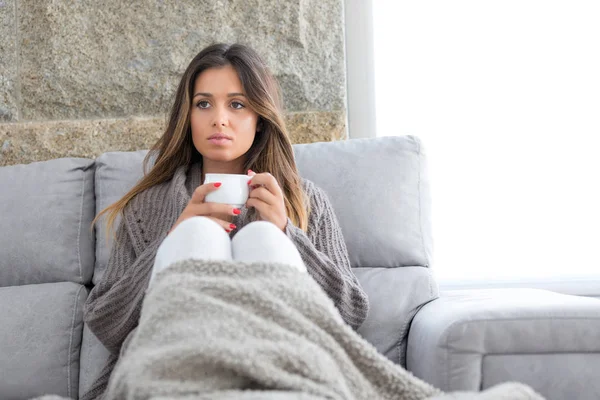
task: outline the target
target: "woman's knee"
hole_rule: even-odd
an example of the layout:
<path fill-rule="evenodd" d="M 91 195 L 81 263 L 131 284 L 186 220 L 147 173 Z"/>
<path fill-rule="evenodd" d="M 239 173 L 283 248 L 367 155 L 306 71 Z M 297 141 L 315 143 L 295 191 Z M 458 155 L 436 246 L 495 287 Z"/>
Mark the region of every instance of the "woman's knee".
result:
<path fill-rule="evenodd" d="M 155 258 L 153 275 L 175 262 L 188 259 L 208 259 L 231 260 L 231 246 L 229 236 L 220 225 L 208 218 L 204 217 L 193 217 L 183 221 L 174 228 L 169 235 L 167 235 L 158 248 Z"/>
<path fill-rule="evenodd" d="M 180 232 L 189 234 L 195 232 L 206 232 L 219 231 L 227 236 L 228 236 L 222 227 L 217 223 L 211 219 L 207 217 L 201 216 L 195 216 L 185 220 L 180 223 L 171 231 L 170 235 L 176 232 Z"/>
<path fill-rule="evenodd" d="M 232 240 L 233 242 L 246 241 L 248 240 L 253 241 L 263 241 L 268 238 L 278 238 L 283 241 L 288 238 L 277 226 L 270 222 L 264 221 L 256 221 L 250 223 L 245 226 L 236 234 Z"/>
<path fill-rule="evenodd" d="M 232 240 L 232 254 L 234 259 L 247 262 L 274 262 L 286 264 L 293 266 L 302 272 L 306 272 L 306 268 L 295 246 L 285 233 L 272 223 L 263 221 L 257 221 L 249 224 L 244 227 L 236 234 Z"/>
<path fill-rule="evenodd" d="M 212 246 L 215 250 L 213 252 L 221 251 L 221 249 L 230 249 L 230 241 L 229 236 L 219 224 L 206 217 L 198 216 L 186 219 L 177 225 L 165 238 L 158 248 L 157 256 L 163 253 L 171 254 L 179 252 L 185 254 L 194 254 L 202 250 L 208 254 Z"/>

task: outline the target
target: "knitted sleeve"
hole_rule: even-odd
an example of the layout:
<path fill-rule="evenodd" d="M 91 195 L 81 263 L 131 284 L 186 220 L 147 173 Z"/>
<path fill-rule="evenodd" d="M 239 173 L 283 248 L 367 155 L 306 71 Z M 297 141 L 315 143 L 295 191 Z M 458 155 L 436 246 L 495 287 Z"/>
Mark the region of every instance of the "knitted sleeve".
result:
<path fill-rule="evenodd" d="M 127 336 L 137 326 L 140 316 L 141 309 L 155 255 L 156 243 L 152 243 L 138 255 L 136 255 L 132 241 L 126 226 L 122 221 L 117 231 L 117 236 L 112 248 L 106 271 L 99 282 L 92 290 L 84 306 L 84 320 L 95 335 L 111 353 L 118 353 Z M 164 239 L 166 233 L 155 240 L 159 243 Z"/>
<path fill-rule="evenodd" d="M 306 233 L 294 225 L 289 218 L 286 228 L 286 234 L 295 244 L 310 274 L 320 285 L 334 302 L 344 320 L 347 324 L 356 329 L 363 323 L 367 316 L 369 308 L 368 298 L 351 269 L 347 250 L 339 224 L 333 209 L 325 192 L 311 183 L 307 188 L 307 193 L 311 201 L 311 210 L 308 229 Z"/>

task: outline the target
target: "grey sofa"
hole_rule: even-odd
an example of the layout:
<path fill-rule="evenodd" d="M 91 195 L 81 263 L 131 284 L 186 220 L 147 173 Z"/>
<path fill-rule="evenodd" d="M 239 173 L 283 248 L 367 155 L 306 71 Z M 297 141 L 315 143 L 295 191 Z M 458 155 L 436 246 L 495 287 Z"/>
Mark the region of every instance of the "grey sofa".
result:
<path fill-rule="evenodd" d="M 549 399 L 600 399 L 600 300 L 563 295 L 537 290 L 494 290 L 439 293 L 432 271 L 431 203 L 425 154 L 418 138 L 407 136 L 294 145 L 300 174 L 327 190 L 340 221 L 354 270 L 370 298 L 370 315 L 358 332 L 387 357 L 444 390 L 480 390 L 506 380 L 526 382 Z M 89 388 L 109 354 L 83 323 L 83 306 L 90 289 L 103 276 L 111 243 L 105 240 L 105 227 L 89 228 L 95 214 L 124 194 L 142 175 L 142 161 L 145 151 L 105 153 L 96 159 L 68 158 L 0 168 L 0 399 L 25 399 L 44 394 L 56 394 L 76 398 Z"/>

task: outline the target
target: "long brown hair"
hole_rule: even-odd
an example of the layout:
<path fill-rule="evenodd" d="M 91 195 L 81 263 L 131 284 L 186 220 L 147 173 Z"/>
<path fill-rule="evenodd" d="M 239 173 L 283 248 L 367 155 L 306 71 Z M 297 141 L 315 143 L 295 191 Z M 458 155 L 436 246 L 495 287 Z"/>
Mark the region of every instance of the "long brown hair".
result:
<path fill-rule="evenodd" d="M 309 209 L 310 205 L 302 189 L 291 143 L 284 122 L 279 85 L 257 53 L 249 47 L 239 44 L 214 44 L 204 49 L 194 57 L 185 71 L 178 86 L 166 130 L 146 156 L 143 163 L 144 177 L 126 194 L 118 201 L 101 211 L 93 221 L 92 226 L 102 215 L 107 214 L 107 232 L 111 232 L 115 220 L 135 196 L 149 188 L 171 179 L 179 166 L 202 162 L 202 157 L 193 144 L 189 117 L 192 106 L 193 91 L 196 78 L 206 69 L 231 65 L 237 72 L 250 107 L 258 114 L 260 131 L 256 133 L 253 144 L 246 154 L 244 170 L 251 169 L 257 172 L 269 172 L 276 178 L 284 194 L 286 211 L 291 221 L 303 230 L 307 230 Z M 154 165 L 147 171 L 151 159 L 155 159 Z"/>

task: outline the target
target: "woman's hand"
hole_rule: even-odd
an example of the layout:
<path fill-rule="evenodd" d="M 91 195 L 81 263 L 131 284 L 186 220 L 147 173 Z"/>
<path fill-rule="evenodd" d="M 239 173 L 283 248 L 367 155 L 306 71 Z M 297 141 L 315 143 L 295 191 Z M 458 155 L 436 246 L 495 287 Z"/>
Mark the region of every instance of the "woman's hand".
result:
<path fill-rule="evenodd" d="M 284 197 L 283 193 L 276 179 L 269 173 L 261 173 L 257 174 L 250 170 L 247 173 L 253 177 L 248 183 L 250 187 L 249 197 L 246 203 L 247 208 L 253 207 L 258 211 L 261 220 L 268 221 L 274 224 L 284 232 L 287 224 L 287 214 L 285 206 Z"/>
<path fill-rule="evenodd" d="M 169 232 L 169 233 L 180 223 L 189 218 L 197 216 L 205 216 L 216 222 L 224 228 L 228 232 L 236 228 L 234 224 L 219 217 L 227 218 L 226 217 L 240 214 L 240 210 L 231 206 L 231 205 L 209 202 L 203 202 L 207 194 L 218 189 L 221 185 L 221 183 L 207 183 L 196 188 L 188 204 L 179 217 Z"/>

